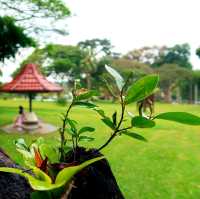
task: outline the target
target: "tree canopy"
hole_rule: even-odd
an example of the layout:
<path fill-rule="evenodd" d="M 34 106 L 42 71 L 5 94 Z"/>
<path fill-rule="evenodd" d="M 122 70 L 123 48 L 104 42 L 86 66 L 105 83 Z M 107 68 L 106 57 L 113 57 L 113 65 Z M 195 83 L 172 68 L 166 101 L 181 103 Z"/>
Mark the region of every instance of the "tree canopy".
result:
<path fill-rule="evenodd" d="M 33 35 L 35 32 L 38 36 L 39 33 L 43 33 L 45 31 L 53 31 L 57 33 L 66 34 L 66 29 L 65 31 L 66 25 L 64 19 L 70 15 L 70 11 L 69 9 L 62 0 L 14 0 L 16 1 L 10 0 L 0 0 L 0 9 L 2 14 L 5 15 L 11 16 L 16 20 L 17 24 L 25 28 L 26 33 Z M 59 24 L 54 22 L 58 22 L 58 20 L 63 20 L 62 25 L 62 27 L 58 25 Z"/>
<path fill-rule="evenodd" d="M 186 69 L 176 64 L 165 64 L 163 65 L 157 69 L 157 71 L 160 77 L 160 86 L 164 94 L 165 101 L 167 102 L 171 102 L 171 98 L 172 92 L 175 88 L 180 87 L 186 80 L 186 82 L 192 78 L 192 74 L 191 70 Z"/>
<path fill-rule="evenodd" d="M 164 64 L 176 64 L 181 67 L 192 70 L 192 66 L 189 59 L 190 59 L 190 48 L 189 44 L 185 44 L 187 43 L 183 44 L 178 44 L 172 47 L 170 47 L 166 48 L 166 50 L 159 54 L 155 61 L 152 65 L 154 67 L 159 67 L 163 65 Z"/>
<path fill-rule="evenodd" d="M 82 78 L 81 75 L 82 73 L 81 68 L 83 59 L 85 59 L 86 55 L 78 46 L 63 45 L 55 44 L 50 44 L 40 49 L 36 49 L 27 59 L 22 62 L 21 67 L 26 64 L 29 63 L 33 63 L 37 64 L 41 67 L 41 71 L 47 75 L 53 75 L 58 78 L 63 79 L 68 78 L 72 79 L 77 78 Z M 17 69 L 14 74 L 15 75 L 21 69 Z"/>
<path fill-rule="evenodd" d="M 88 51 L 90 55 L 90 56 L 94 56 L 94 57 L 98 55 L 100 53 L 104 53 L 106 55 L 110 55 L 111 53 L 112 46 L 109 40 L 108 39 L 104 39 L 94 38 L 96 39 L 87 40 L 79 42 L 78 45 L 83 49 Z"/>
<path fill-rule="evenodd" d="M 196 54 L 200 59 L 200 48 L 197 48 L 196 50 Z"/>
<path fill-rule="evenodd" d="M 6 16 L 2 17 L 0 17 L 0 62 L 3 62 L 6 58 L 15 57 L 15 55 L 19 49 L 19 48 L 31 46 L 35 46 L 36 45 L 33 39 L 25 34 L 23 28 L 19 26 L 17 26 L 15 21 L 12 17 Z"/>
<path fill-rule="evenodd" d="M 131 60 L 136 61 L 147 64 L 154 68 L 158 68 L 164 64 L 176 64 L 183 68 L 192 69 L 192 66 L 190 62 L 190 48 L 189 44 L 185 43 L 186 44 L 178 44 L 171 47 L 163 46 L 154 46 L 150 47 L 146 46 L 138 49 L 135 49 L 127 53 L 124 57 Z"/>
<path fill-rule="evenodd" d="M 109 40 L 103 39 L 93 39 L 79 42 L 77 46 L 69 46 L 54 44 L 50 44 L 42 48 L 38 48 L 21 64 L 23 65 L 27 63 L 35 63 L 40 65 L 43 72 L 47 75 L 52 75 L 63 82 L 73 80 L 77 78 L 80 79 L 81 85 L 89 89 L 95 87 L 101 89 L 105 94 L 106 98 L 110 98 L 111 95 L 105 90 L 105 82 L 101 80 L 105 79 L 105 65 L 110 65 L 126 77 L 132 72 L 132 75 L 129 81 L 134 81 L 142 76 L 152 73 L 160 73 L 160 78 L 161 92 L 164 96 L 165 101 L 171 102 L 171 97 L 176 95 L 176 99 L 178 99 L 178 93 L 182 95 L 184 99 L 188 99 L 189 94 L 185 95 L 185 91 L 189 89 L 193 92 L 190 85 L 194 82 L 199 85 L 199 78 L 194 76 L 198 74 L 193 74 L 191 69 L 189 59 L 190 51 L 189 46 L 185 44 L 177 45 L 170 47 L 163 46 L 161 47 L 156 46 L 150 47 L 145 47 L 141 49 L 131 51 L 124 55 L 113 56 L 112 46 Z M 179 64 L 183 62 L 183 65 Z M 109 79 L 107 83 L 109 84 Z"/>
<path fill-rule="evenodd" d="M 112 60 L 112 64 L 113 68 L 115 68 L 126 76 L 130 74 L 131 73 L 133 73 L 133 77 L 135 77 L 137 78 L 153 72 L 153 70 L 149 65 L 142 63 L 138 61 L 134 61 L 129 59 L 123 58 L 117 58 L 119 59 L 114 59 Z"/>
<path fill-rule="evenodd" d="M 92 76 L 100 72 L 101 71 L 100 67 L 103 61 L 105 60 L 101 60 L 101 63 L 98 64 L 99 60 L 103 57 L 106 56 L 111 55 L 112 51 L 111 52 L 112 47 L 111 43 L 108 39 L 104 39 L 94 38 L 96 39 L 87 40 L 79 42 L 78 45 L 87 55 L 85 59 L 82 62 L 82 72 L 84 73 L 86 81 L 87 88 L 90 89 L 91 89 L 92 85 Z"/>
<path fill-rule="evenodd" d="M 159 56 L 164 53 L 164 51 L 168 48 L 165 46 L 144 46 L 144 47 L 137 49 L 132 50 L 128 52 L 128 53 L 123 56 L 126 60 L 127 59 L 138 62 L 143 63 L 150 65 L 152 65 Z"/>
<path fill-rule="evenodd" d="M 76 78 L 80 79 L 82 84 L 90 89 L 93 84 L 98 85 L 95 82 L 104 71 L 104 65 L 110 63 L 110 59 L 107 55 L 111 54 L 111 50 L 112 46 L 109 40 L 105 39 L 91 39 L 93 40 L 88 40 L 81 42 L 76 46 L 65 45 L 51 44 L 46 45 L 44 48 L 38 48 L 26 59 L 21 63 L 21 67 L 28 63 L 33 63 L 37 64 L 41 67 L 41 71 L 47 75 L 54 75 L 54 77 L 64 80 L 64 79 L 73 80 Z M 12 74 L 14 76 L 19 72 L 20 68 L 19 68 Z"/>

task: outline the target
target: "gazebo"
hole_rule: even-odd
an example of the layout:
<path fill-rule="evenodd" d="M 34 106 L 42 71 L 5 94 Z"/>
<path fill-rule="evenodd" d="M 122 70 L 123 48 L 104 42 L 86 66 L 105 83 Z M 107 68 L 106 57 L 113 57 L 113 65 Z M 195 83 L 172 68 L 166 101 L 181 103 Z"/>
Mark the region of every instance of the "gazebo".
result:
<path fill-rule="evenodd" d="M 34 115 L 34 113 L 32 113 L 32 103 L 33 95 L 36 93 L 43 93 L 56 92 L 60 92 L 64 89 L 58 85 L 47 80 L 39 71 L 37 67 L 37 65 L 30 63 L 32 64 L 29 64 L 25 65 L 18 75 L 10 82 L 5 84 L 0 88 L 0 92 L 15 93 L 27 94 L 29 97 L 29 110 L 30 114 Z M 36 116 L 35 114 L 35 118 L 37 118 Z"/>

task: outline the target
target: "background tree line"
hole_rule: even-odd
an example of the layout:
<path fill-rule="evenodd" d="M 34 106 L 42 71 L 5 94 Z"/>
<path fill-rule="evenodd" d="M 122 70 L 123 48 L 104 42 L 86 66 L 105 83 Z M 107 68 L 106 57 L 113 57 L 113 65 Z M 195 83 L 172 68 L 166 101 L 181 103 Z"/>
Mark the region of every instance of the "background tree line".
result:
<path fill-rule="evenodd" d="M 158 99 L 171 103 L 172 101 L 181 102 L 197 103 L 198 101 L 200 85 L 200 71 L 196 70 L 192 70 L 192 65 L 190 62 L 190 46 L 187 44 L 178 44 L 171 47 L 161 46 L 144 47 L 139 49 L 135 49 L 124 54 L 120 54 L 113 52 L 113 47 L 110 41 L 106 39 L 92 39 L 79 42 L 76 46 L 53 44 L 49 44 L 42 48 L 36 48 L 34 52 L 26 59 L 21 63 L 21 67 L 30 62 L 38 64 L 41 68 L 41 70 L 46 76 L 51 76 L 63 85 L 67 85 L 67 89 L 70 89 L 74 80 L 79 79 L 82 86 L 89 89 L 94 88 L 101 90 L 102 98 L 110 99 L 114 97 L 112 92 L 114 88 L 108 89 L 104 87 L 106 83 L 108 87 L 110 81 L 106 75 L 104 67 L 106 63 L 114 67 L 126 77 L 132 72 L 132 82 L 147 74 L 156 73 L 160 74 L 160 90 L 157 95 Z M 200 56 L 200 50 L 197 48 L 197 56 Z M 19 70 L 18 68 L 13 75 L 15 76 Z M 104 82 L 106 78 L 108 82 Z"/>
<path fill-rule="evenodd" d="M 69 17 L 71 13 L 69 9 L 62 0 L 18 0 L 14 1 L 10 0 L 0 0 L 0 8 L 2 15 L 0 18 L 0 63 L 15 56 L 23 47 L 34 47 L 35 49 L 33 53 L 21 63 L 21 68 L 26 63 L 30 62 L 37 63 L 40 67 L 42 72 L 47 76 L 51 76 L 69 89 L 75 79 L 79 79 L 82 86 L 88 88 L 98 88 L 103 92 L 102 98 L 110 98 L 114 97 L 112 92 L 114 88 L 110 89 L 105 89 L 105 83 L 109 87 L 109 80 L 106 76 L 104 68 L 105 64 L 111 65 L 125 76 L 127 76 L 132 72 L 132 82 L 144 75 L 157 72 L 160 76 L 160 90 L 158 98 L 167 102 L 177 101 L 176 102 L 186 101 L 190 103 L 198 102 L 200 83 L 200 71 L 196 70 L 192 70 L 192 65 L 190 62 L 190 46 L 187 44 L 178 44 L 171 47 L 165 46 L 146 46 L 138 49 L 134 49 L 124 54 L 114 53 L 112 43 L 106 39 L 92 39 L 79 42 L 76 46 L 53 44 L 48 44 L 44 46 L 44 41 L 48 34 L 67 34 L 65 26 L 67 17 Z M 200 49 L 196 49 L 196 53 L 200 58 Z M 14 77 L 20 69 L 19 67 L 14 73 Z M 62 21 L 62 27 L 59 22 Z M 45 23 L 41 23 L 44 19 Z M 44 47 L 40 47 L 42 43 Z M 104 79 L 108 79 L 106 83 Z"/>

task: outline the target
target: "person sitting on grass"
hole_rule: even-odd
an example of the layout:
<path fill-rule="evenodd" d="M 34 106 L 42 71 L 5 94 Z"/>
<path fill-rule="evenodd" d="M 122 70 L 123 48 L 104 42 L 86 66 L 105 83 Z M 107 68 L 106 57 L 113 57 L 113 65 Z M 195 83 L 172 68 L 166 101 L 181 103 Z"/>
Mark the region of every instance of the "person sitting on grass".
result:
<path fill-rule="evenodd" d="M 23 106 L 19 106 L 19 114 L 16 119 L 14 123 L 14 128 L 17 128 L 18 130 L 22 130 L 24 119 L 25 121 L 25 115 Z"/>

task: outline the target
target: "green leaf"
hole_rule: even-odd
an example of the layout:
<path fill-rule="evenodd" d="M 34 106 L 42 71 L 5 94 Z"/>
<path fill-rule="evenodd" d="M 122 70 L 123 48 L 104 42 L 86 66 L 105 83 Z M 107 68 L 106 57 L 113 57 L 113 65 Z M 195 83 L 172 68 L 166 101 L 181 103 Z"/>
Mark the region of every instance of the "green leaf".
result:
<path fill-rule="evenodd" d="M 159 76 L 157 75 L 149 75 L 140 79 L 134 83 L 129 88 L 127 92 L 127 94 L 125 98 L 125 103 L 128 104 L 130 103 L 139 101 L 144 99 L 153 93 L 157 86 L 159 80 Z"/>
<path fill-rule="evenodd" d="M 52 183 L 52 181 L 50 177 L 44 172 L 38 168 L 37 167 L 33 167 L 32 170 L 32 171 L 35 175 L 38 180 L 44 181 L 50 183 Z"/>
<path fill-rule="evenodd" d="M 95 139 L 92 137 L 84 136 L 80 136 L 79 139 L 79 141 L 93 141 Z"/>
<path fill-rule="evenodd" d="M 33 147 L 32 147 L 29 148 L 26 144 L 23 138 L 21 138 L 15 141 L 16 149 L 19 153 L 23 156 L 24 164 L 29 167 L 35 166 L 35 157 L 34 159 L 35 155 L 34 152 Z M 31 147 L 32 145 L 33 145 L 32 143 Z"/>
<path fill-rule="evenodd" d="M 124 79 L 122 77 L 116 70 L 111 67 L 107 65 L 105 65 L 105 69 L 112 75 L 112 78 L 113 76 L 115 80 L 117 85 L 118 89 L 121 91 L 125 83 L 124 84 Z"/>
<path fill-rule="evenodd" d="M 39 147 L 42 157 L 45 159 L 45 157 L 48 157 L 48 159 L 51 163 L 55 163 L 59 161 L 59 150 L 55 147 L 52 146 L 48 144 L 41 144 Z"/>
<path fill-rule="evenodd" d="M 83 169 L 91 164 L 100 160 L 104 158 L 105 157 L 99 157 L 86 161 L 83 163 L 77 166 L 69 167 L 64 169 L 59 172 L 56 178 L 55 184 L 56 183 L 61 184 L 63 185 L 70 181 L 74 175 Z"/>
<path fill-rule="evenodd" d="M 77 135 L 76 134 L 76 132 L 71 129 L 67 128 L 66 129 L 67 133 L 73 136 Z"/>
<path fill-rule="evenodd" d="M 95 131 L 95 128 L 89 127 L 83 127 L 79 130 L 78 134 L 81 134 L 87 132 L 91 132 Z"/>
<path fill-rule="evenodd" d="M 105 117 L 105 112 L 101 109 L 97 107 L 97 108 L 92 109 L 95 110 L 100 116 Z"/>
<path fill-rule="evenodd" d="M 15 140 L 15 144 L 17 148 L 22 150 L 29 151 L 29 148 L 26 144 L 24 139 L 22 138 L 18 138 L 20 139 Z"/>
<path fill-rule="evenodd" d="M 135 117 L 133 113 L 129 111 L 127 111 L 128 116 L 132 118 Z"/>
<path fill-rule="evenodd" d="M 95 108 L 98 107 L 94 104 L 87 102 L 75 102 L 74 105 L 75 105 L 88 108 Z"/>
<path fill-rule="evenodd" d="M 90 90 L 90 91 L 84 93 L 77 96 L 76 99 L 77 101 L 81 100 L 85 100 L 90 98 L 94 96 L 99 96 L 99 95 L 98 91 L 94 90 Z"/>
<path fill-rule="evenodd" d="M 51 178 L 45 173 L 39 169 L 35 167 L 33 168 L 33 172 L 35 175 L 33 176 L 21 170 L 16 168 L 0 167 L 0 171 L 2 172 L 15 173 L 20 175 L 26 178 L 31 186 L 34 190 L 43 191 L 51 190 L 59 188 L 63 186 L 69 182 L 73 177 L 76 174 L 83 169 L 91 164 L 104 158 L 105 157 L 99 157 L 86 161 L 83 163 L 77 166 L 68 167 L 60 171 L 57 176 L 54 185 L 52 182 Z"/>
<path fill-rule="evenodd" d="M 35 167 L 33 168 L 33 172 L 35 175 L 35 177 L 21 170 L 16 168 L 0 167 L 0 171 L 5 172 L 18 174 L 26 178 L 29 182 L 29 183 L 34 190 L 49 190 L 55 185 L 52 185 L 52 183 L 51 178 L 42 171 L 39 169 Z"/>
<path fill-rule="evenodd" d="M 142 128 L 151 128 L 155 126 L 155 122 L 144 117 L 140 116 L 135 116 L 137 117 L 133 117 L 131 121 L 133 127 Z"/>
<path fill-rule="evenodd" d="M 34 140 L 32 144 L 36 144 L 37 146 L 41 146 L 40 145 L 45 143 L 45 139 L 42 137 L 37 138 L 35 141 Z"/>
<path fill-rule="evenodd" d="M 194 115 L 189 113 L 183 112 L 165 112 L 167 113 L 162 113 L 156 116 L 154 119 L 162 119 L 166 120 L 173 121 L 185 124 L 192 125 L 200 125 L 200 117 Z"/>
<path fill-rule="evenodd" d="M 125 131 L 121 133 L 124 134 L 135 139 L 142 141 L 147 142 L 146 138 L 145 138 L 142 136 L 136 133 L 127 131 Z"/>
<path fill-rule="evenodd" d="M 70 126 L 73 132 L 77 131 L 76 130 L 76 126 L 77 122 L 74 120 L 70 120 L 72 119 L 67 118 L 67 122 Z"/>
<path fill-rule="evenodd" d="M 112 116 L 112 120 L 115 127 L 117 123 L 117 112 L 115 111 Z"/>
<path fill-rule="evenodd" d="M 31 150 L 31 152 L 29 152 L 25 150 L 20 149 L 16 149 L 20 154 L 21 152 L 22 157 L 23 155 L 24 164 L 29 167 L 35 166 L 35 161 L 34 154 Z"/>
<path fill-rule="evenodd" d="M 113 123 L 110 118 L 107 117 L 100 119 L 108 126 L 112 129 L 115 129 L 115 127 Z"/>

